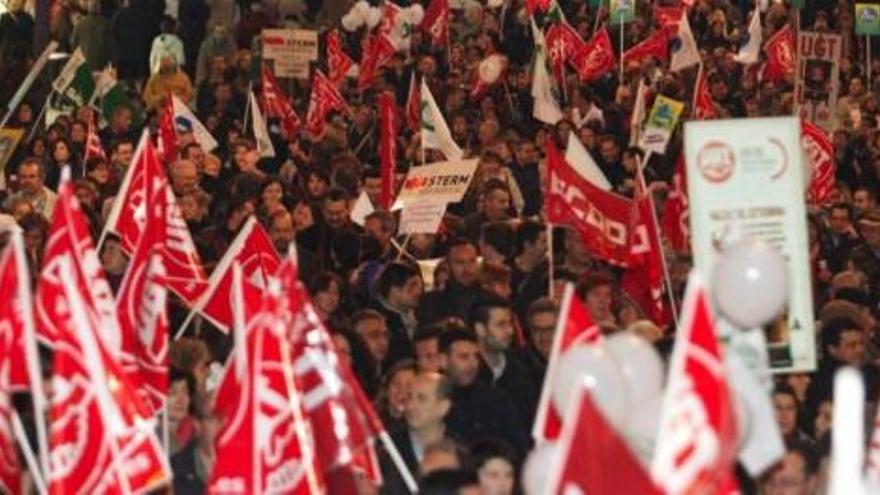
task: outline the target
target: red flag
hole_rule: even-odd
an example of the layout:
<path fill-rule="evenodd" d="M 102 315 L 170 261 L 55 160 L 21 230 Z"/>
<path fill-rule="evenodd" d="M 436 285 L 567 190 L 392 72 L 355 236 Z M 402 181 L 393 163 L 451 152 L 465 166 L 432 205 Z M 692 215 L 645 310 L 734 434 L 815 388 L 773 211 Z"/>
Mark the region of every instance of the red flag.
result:
<path fill-rule="evenodd" d="M 720 493 L 731 486 L 737 450 L 737 430 L 734 405 L 727 380 L 723 351 L 719 343 L 705 286 L 699 274 L 692 272 L 683 304 L 682 316 L 671 358 L 666 389 L 664 393 L 659 432 L 651 473 L 655 483 L 668 493 Z"/>
<path fill-rule="evenodd" d="M 582 494 L 600 494 L 613 493 L 650 495 L 663 493 L 654 485 L 649 475 L 627 445 L 594 404 L 587 387 L 581 384 L 571 384 L 580 389 L 579 397 L 566 412 L 565 423 L 559 441 L 559 462 L 547 467 L 557 472 L 549 478 L 551 488 L 547 493 L 562 495 L 577 493 Z"/>
<path fill-rule="evenodd" d="M 559 437 L 562 426 L 562 413 L 557 410 L 551 399 L 551 391 L 557 362 L 565 351 L 573 345 L 583 343 L 599 343 L 602 339 L 600 329 L 592 323 L 591 316 L 581 300 L 574 293 L 574 288 L 570 283 L 565 289 L 554 335 L 554 339 L 540 396 L 535 419 L 532 430 L 532 436 L 538 442 L 548 440 L 554 440 Z"/>
<path fill-rule="evenodd" d="M 640 169 L 635 201 L 632 209 L 630 225 L 630 256 L 627 270 L 622 278 L 621 287 L 642 307 L 649 319 L 662 328 L 670 321 L 670 315 L 664 303 L 664 262 L 663 253 L 651 195 L 647 190 Z"/>
<path fill-rule="evenodd" d="M 96 157 L 106 160 L 107 159 L 106 154 L 99 136 L 96 131 L 96 118 L 94 112 L 89 112 L 90 117 L 89 118 L 85 150 L 84 162 L 88 162 L 89 159 Z"/>
<path fill-rule="evenodd" d="M 695 85 L 695 90 L 693 110 L 693 117 L 697 120 L 702 120 L 713 119 L 718 117 L 716 110 L 714 101 L 709 90 L 708 80 L 701 64 L 697 77 Z"/>
<path fill-rule="evenodd" d="M 208 281 L 208 286 L 201 298 L 194 307 L 192 311 L 198 311 L 224 332 L 228 332 L 234 320 L 230 303 L 232 291 L 232 263 L 240 264 L 243 273 L 245 297 L 248 302 L 247 313 L 249 319 L 259 308 L 259 291 L 265 289 L 270 276 L 275 273 L 280 263 L 280 259 L 270 238 L 253 215 L 246 222 L 215 268 Z"/>
<path fill-rule="evenodd" d="M 672 185 L 663 210 L 662 227 L 666 238 L 674 250 L 678 252 L 688 252 L 690 247 L 689 220 L 689 204 L 686 177 L 686 167 L 683 152 L 678 159 Z"/>
<path fill-rule="evenodd" d="M 333 110 L 342 111 L 348 111 L 347 104 L 336 88 L 326 77 L 322 72 L 316 70 L 312 80 L 312 89 L 308 111 L 306 118 L 306 130 L 314 136 L 319 138 L 324 133 L 327 115 Z"/>
<path fill-rule="evenodd" d="M 167 197 L 164 189 L 157 189 L 144 201 L 146 220 L 144 230 L 129 263 L 117 297 L 117 310 L 122 338 L 123 359 L 122 364 L 141 398 L 155 416 L 163 410 L 168 392 L 168 327 L 166 299 L 167 291 L 162 284 L 165 276 L 164 247 L 167 242 Z"/>
<path fill-rule="evenodd" d="M 585 244 L 596 256 L 613 264 L 625 266 L 629 260 L 629 224 L 632 201 L 597 187 L 583 177 L 567 163 L 549 139 L 548 150 L 547 169 L 550 182 L 546 202 L 548 222 L 557 225 L 567 225 L 573 228 L 579 233 Z"/>
<path fill-rule="evenodd" d="M 396 105 L 394 99 L 394 95 L 388 92 L 384 92 L 379 96 L 380 124 L 380 141 L 379 145 L 381 177 L 380 209 L 389 210 L 393 201 L 397 146 L 396 142 L 397 130 Z"/>
<path fill-rule="evenodd" d="M 429 5 L 419 26 L 425 32 L 429 35 L 434 46 L 444 46 L 448 45 L 450 17 L 450 10 L 448 0 L 432 0 Z"/>
<path fill-rule="evenodd" d="M 584 51 L 585 43 L 571 25 L 564 21 L 561 21 L 556 23 L 548 29 L 545 35 L 545 39 L 547 48 L 547 55 L 553 67 L 554 75 L 557 81 L 562 81 L 564 64 L 569 63 L 574 64 L 577 55 Z"/>
<path fill-rule="evenodd" d="M 165 242 L 163 255 L 166 275 L 164 279 L 166 286 L 181 297 L 188 304 L 193 305 L 205 288 L 206 278 L 202 264 L 191 235 L 179 208 L 155 149 L 145 133 L 142 137 L 133 161 L 126 174 L 105 226 L 106 231 L 115 233 L 120 237 L 122 250 L 129 256 L 133 255 L 146 227 L 145 223 L 150 219 L 146 214 L 146 198 L 161 190 L 166 197 Z"/>
<path fill-rule="evenodd" d="M 379 68 L 385 66 L 392 58 L 397 50 L 396 46 L 388 34 L 381 31 L 367 36 L 363 45 L 363 56 L 359 65 L 358 86 L 358 90 L 362 92 L 371 86 L 377 74 Z"/>
<path fill-rule="evenodd" d="M 301 120 L 294 110 L 293 106 L 281 90 L 275 78 L 268 65 L 264 64 L 261 70 L 262 98 L 266 116 L 271 117 L 278 118 L 284 132 L 288 138 L 295 136 L 297 131 L 301 124 Z"/>
<path fill-rule="evenodd" d="M 595 34 L 591 40 L 584 45 L 582 50 L 575 55 L 575 64 L 582 82 L 589 82 L 594 80 L 613 70 L 616 66 L 615 55 L 607 29 L 604 28 Z"/>
<path fill-rule="evenodd" d="M 159 152 L 164 163 L 170 163 L 177 159 L 179 151 L 178 147 L 178 138 L 176 130 L 173 98 L 169 95 L 167 102 L 161 112 L 159 123 Z"/>
<path fill-rule="evenodd" d="M 71 268 L 76 272 L 71 274 L 81 293 L 89 317 L 101 327 L 100 337 L 113 355 L 118 358 L 120 347 L 120 335 L 113 293 L 106 279 L 92 241 L 87 221 L 75 196 L 69 168 L 65 167 L 62 171 L 61 182 L 43 257 L 43 261 L 36 292 L 36 310 L 37 336 L 49 346 L 54 346 L 65 329 L 60 325 L 67 317 L 67 307 L 61 284 L 62 261 L 72 258 L 73 262 Z"/>
<path fill-rule="evenodd" d="M 421 85 L 417 83 L 415 71 L 412 72 L 409 91 L 406 106 L 406 115 L 407 123 L 413 132 L 418 132 L 421 128 Z"/>
<path fill-rule="evenodd" d="M 354 61 L 344 52 L 339 33 L 336 28 L 328 32 L 326 40 L 326 47 L 328 63 L 329 78 L 334 85 L 338 87 L 345 77 L 350 68 L 354 65 Z"/>
<path fill-rule="evenodd" d="M 87 308 L 87 295 L 74 278 L 83 268 L 78 267 L 74 257 L 62 256 L 58 262 L 61 291 L 59 302 L 64 308 L 58 315 L 57 325 L 60 329 L 53 354 L 53 393 L 50 410 L 50 455 L 52 466 L 48 489 L 52 493 L 141 493 L 163 486 L 170 478 L 170 470 L 154 431 L 155 425 L 148 421 L 149 410 L 141 401 L 129 379 L 99 334 L 105 331 Z"/>
<path fill-rule="evenodd" d="M 787 23 L 783 28 L 774 33 L 767 41 L 764 46 L 767 59 L 763 68 L 762 79 L 775 82 L 782 81 L 787 77 L 794 74 L 795 70 L 795 33 Z"/>
<path fill-rule="evenodd" d="M 833 142 L 822 128 L 807 120 L 802 120 L 801 133 L 801 143 L 812 165 L 812 171 L 809 186 L 807 190 L 807 200 L 809 204 L 819 206 L 826 205 L 833 201 L 836 182 L 836 165 L 834 161 L 835 154 Z"/>
<path fill-rule="evenodd" d="M 682 18 L 685 12 L 684 6 L 660 6 L 655 4 L 653 7 L 653 16 L 656 24 L 669 34 L 673 34 L 677 33 L 678 25 Z"/>
<path fill-rule="evenodd" d="M 478 64 L 474 71 L 469 95 L 472 100 L 478 100 L 494 85 L 503 80 L 508 67 L 508 60 L 506 56 L 497 53 L 488 56 Z"/>
<path fill-rule="evenodd" d="M 13 365 L 10 354 L 11 350 L 11 343 L 0 337 L 0 492 L 14 494 L 22 493 L 23 467 L 19 459 L 13 425 L 13 406 L 11 400 L 12 390 L 8 383 L 4 383 L 3 374 L 8 374 Z"/>
<path fill-rule="evenodd" d="M 535 12 L 545 12 L 549 9 L 551 1 L 549 0 L 525 0 L 525 9 L 529 16 L 533 16 Z"/>
<path fill-rule="evenodd" d="M 669 55 L 669 51 L 668 47 L 669 41 L 669 33 L 663 30 L 658 30 L 640 42 L 623 53 L 624 63 L 635 62 L 640 62 L 644 59 L 652 57 L 664 62 L 668 61 Z"/>
<path fill-rule="evenodd" d="M 300 402 L 301 398 L 293 383 L 289 346 L 286 340 L 286 301 L 275 288 L 264 293 L 261 308 L 245 327 L 244 316 L 240 311 L 235 326 L 236 341 L 232 357 L 224 374 L 217 397 L 217 410 L 226 416 L 216 441 L 216 460 L 208 486 L 208 493 L 279 493 L 302 494 L 321 493 L 323 481 L 318 475 Z M 246 306 L 241 290 L 235 290 L 233 306 L 239 310 Z M 242 288 L 241 268 L 235 265 L 233 269 L 233 287 Z"/>

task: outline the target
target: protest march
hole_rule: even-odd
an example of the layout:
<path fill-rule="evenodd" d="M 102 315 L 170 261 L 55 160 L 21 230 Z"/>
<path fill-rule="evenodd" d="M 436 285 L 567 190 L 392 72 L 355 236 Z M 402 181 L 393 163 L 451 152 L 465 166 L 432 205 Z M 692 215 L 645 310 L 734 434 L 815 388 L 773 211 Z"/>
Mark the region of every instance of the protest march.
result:
<path fill-rule="evenodd" d="M 0 494 L 326 494 L 525 495 L 662 494 L 859 495 L 880 492 L 880 60 L 880 4 L 819 0 L 1 0 L 0 5 Z"/>

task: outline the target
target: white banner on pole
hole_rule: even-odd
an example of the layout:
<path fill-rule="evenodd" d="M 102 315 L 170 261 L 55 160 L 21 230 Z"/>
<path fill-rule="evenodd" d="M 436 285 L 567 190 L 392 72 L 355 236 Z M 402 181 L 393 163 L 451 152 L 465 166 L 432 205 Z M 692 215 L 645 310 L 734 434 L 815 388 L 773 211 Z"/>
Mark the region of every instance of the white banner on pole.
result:
<path fill-rule="evenodd" d="M 467 190 L 476 169 L 478 159 L 439 162 L 410 168 L 392 209 L 409 208 L 415 204 L 430 203 L 452 203 L 460 201 Z"/>
<path fill-rule="evenodd" d="M 274 62 L 274 73 L 277 78 L 290 78 L 307 79 L 309 75 L 309 68 L 310 62 L 318 60 L 318 31 L 294 29 L 264 29 L 262 33 L 263 46 L 262 53 L 264 60 L 270 60 Z"/>
<path fill-rule="evenodd" d="M 770 365 L 773 372 L 810 371 L 816 367 L 816 353 L 805 205 L 802 154 L 800 146 L 800 121 L 794 117 L 702 121 L 685 123 L 685 142 L 692 241 L 695 265 L 705 276 L 710 286 L 713 267 L 724 247 L 749 238 L 764 242 L 780 250 L 788 262 L 789 296 L 787 307 L 781 316 L 766 327 Z M 742 297 L 756 297 L 745 293 Z"/>

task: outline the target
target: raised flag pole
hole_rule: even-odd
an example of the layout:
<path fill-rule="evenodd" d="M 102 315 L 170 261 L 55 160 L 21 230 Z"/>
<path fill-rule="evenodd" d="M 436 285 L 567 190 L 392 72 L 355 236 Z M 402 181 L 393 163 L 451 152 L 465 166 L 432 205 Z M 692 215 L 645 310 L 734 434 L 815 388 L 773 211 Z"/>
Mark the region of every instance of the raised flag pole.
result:
<path fill-rule="evenodd" d="M 619 85 L 624 85 L 624 56 L 623 58 L 624 50 L 624 23 L 622 17 L 619 21 L 620 50 L 619 75 Z"/>
<path fill-rule="evenodd" d="M 52 41 L 46 47 L 34 64 L 14 95 L 7 104 L 7 110 L 4 116 L 0 122 L 0 128 L 4 127 L 15 110 L 28 92 L 38 76 L 42 71 L 48 61 L 50 55 L 57 49 L 58 45 L 57 41 Z"/>
<path fill-rule="evenodd" d="M 548 222 L 546 223 L 547 241 L 548 275 L 548 297 L 553 298 L 554 284 L 554 267 L 553 244 L 553 227 L 552 223 Z"/>
<path fill-rule="evenodd" d="M 54 89 L 52 89 L 42 103 L 41 108 L 37 116 L 34 120 L 34 123 L 30 130 L 28 134 L 27 141 L 30 142 L 33 138 L 40 123 L 43 119 L 45 115 L 48 105 L 49 100 L 50 100 L 54 93 Z"/>
<path fill-rule="evenodd" d="M 251 99 L 252 98 L 248 97 L 245 108 L 244 113 L 243 122 L 243 126 L 242 134 L 247 135 L 248 123 L 250 121 L 251 103 Z M 247 94 L 250 95 L 252 91 L 253 86 L 253 82 L 249 80 Z"/>
<path fill-rule="evenodd" d="M 20 417 L 17 412 L 12 416 L 14 433 L 17 438 L 30 473 L 32 481 L 41 495 L 48 493 L 45 480 L 48 478 L 48 472 L 43 474 L 38 464 L 25 432 L 23 424 Z"/>
<path fill-rule="evenodd" d="M 410 493 L 414 495 L 418 493 L 418 486 L 413 476 L 393 442 L 388 433 L 384 430 L 379 434 L 379 438 L 393 462 L 398 472 L 409 489 Z"/>
<path fill-rule="evenodd" d="M 701 58 L 698 68 L 698 70 L 694 86 L 692 101 L 690 112 L 692 116 L 696 116 L 697 100 L 699 95 L 700 85 L 704 67 Z M 647 154 L 645 162 L 647 164 Z M 647 153 L 651 153 L 650 151 Z"/>
<path fill-rule="evenodd" d="M 669 273 L 666 258 L 666 249 L 662 240 L 658 243 L 661 251 L 661 259 L 667 295 L 669 300 L 671 313 L 677 327 L 679 323 L 679 317 L 673 287 Z M 659 226 L 657 215 L 653 200 L 653 195 L 648 189 L 644 179 L 643 171 L 650 159 L 652 154 L 652 150 L 647 150 L 645 156 L 641 161 L 638 168 L 639 180 L 644 191 L 648 198 L 653 221 L 655 226 Z"/>

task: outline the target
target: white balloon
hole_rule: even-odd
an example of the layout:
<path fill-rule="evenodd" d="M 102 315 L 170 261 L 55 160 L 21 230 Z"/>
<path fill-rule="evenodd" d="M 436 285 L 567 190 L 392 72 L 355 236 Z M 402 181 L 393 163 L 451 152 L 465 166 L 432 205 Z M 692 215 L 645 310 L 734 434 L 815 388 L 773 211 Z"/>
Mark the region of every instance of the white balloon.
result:
<path fill-rule="evenodd" d="M 747 241 L 730 247 L 723 252 L 715 266 L 712 281 L 715 302 L 721 313 L 734 324 L 743 329 L 753 329 L 770 321 L 779 314 L 787 300 L 788 279 L 786 262 L 778 250 L 768 245 L 753 241 Z"/>
<path fill-rule="evenodd" d="M 551 392 L 554 405 L 561 414 L 565 415 L 571 402 L 578 397 L 574 392 L 584 385 L 590 390 L 593 400 L 609 422 L 620 429 L 626 422 L 630 404 L 627 385 L 619 365 L 604 346 L 600 344 L 591 345 L 575 345 L 563 353 L 554 371 L 554 381 Z"/>
<path fill-rule="evenodd" d="M 659 426 L 663 398 L 661 394 L 634 408 L 630 419 L 625 428 L 624 437 L 631 450 L 640 460 L 645 467 L 649 468 L 653 458 Z"/>
<path fill-rule="evenodd" d="M 604 344 L 613 357 L 618 363 L 628 386 L 629 396 L 632 406 L 638 406 L 653 399 L 661 394 L 663 386 L 664 369 L 662 360 L 658 352 L 648 341 L 631 331 L 617 333 L 606 339 Z"/>
<path fill-rule="evenodd" d="M 557 442 L 545 442 L 535 446 L 535 447 L 528 455 L 522 469 L 522 484 L 526 495 L 536 495 L 545 493 L 549 482 L 548 477 L 551 470 L 550 467 L 557 463 L 557 453 L 559 450 Z"/>

